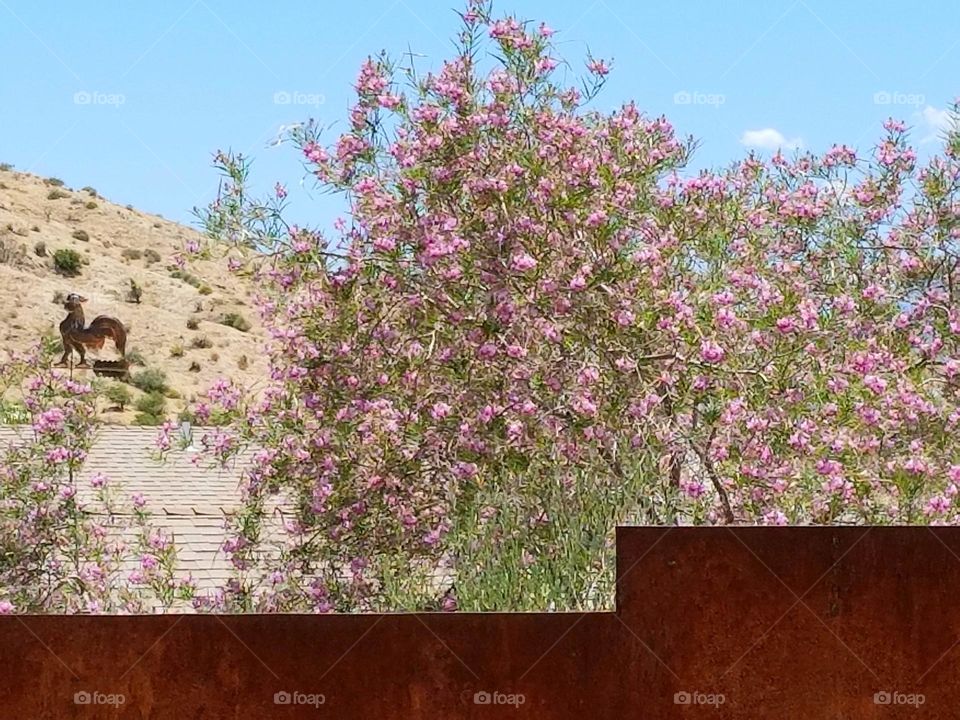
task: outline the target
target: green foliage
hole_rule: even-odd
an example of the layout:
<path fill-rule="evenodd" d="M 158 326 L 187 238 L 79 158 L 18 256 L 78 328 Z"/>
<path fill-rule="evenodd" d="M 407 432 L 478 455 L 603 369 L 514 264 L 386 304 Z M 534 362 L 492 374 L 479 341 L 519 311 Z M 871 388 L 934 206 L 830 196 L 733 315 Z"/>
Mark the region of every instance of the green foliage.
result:
<path fill-rule="evenodd" d="M 6 401 L 0 399 L 0 425 L 16 425 L 28 423 L 30 420 L 30 414 L 28 410 L 22 403 Z"/>
<path fill-rule="evenodd" d="M 57 187 L 61 187 L 64 185 L 64 181 L 62 179 L 54 177 L 44 179 L 44 184 L 51 186 Z"/>
<path fill-rule="evenodd" d="M 91 201 L 86 202 L 84 207 L 88 210 L 93 210 L 98 208 L 98 204 L 94 201 L 91 200 Z"/>
<path fill-rule="evenodd" d="M 104 393 L 106 399 L 115 404 L 122 411 L 132 402 L 133 396 L 130 390 L 125 384 L 116 381 L 111 383 Z"/>
<path fill-rule="evenodd" d="M 166 406 L 166 400 L 163 394 L 159 392 L 150 392 L 138 399 L 135 407 L 138 412 L 134 420 L 137 424 L 142 425 L 154 426 L 162 424 L 165 420 Z"/>
<path fill-rule="evenodd" d="M 188 272 L 179 269 L 179 268 L 170 269 L 170 277 L 180 280 L 194 287 L 199 288 L 203 285 L 202 279 Z"/>
<path fill-rule="evenodd" d="M 41 335 L 41 351 L 44 357 L 52 357 L 61 354 L 63 350 L 62 338 L 60 336 L 58 331 L 51 325 L 46 328 Z"/>
<path fill-rule="evenodd" d="M 80 254 L 74 250 L 66 248 L 56 250 L 53 256 L 54 267 L 57 272 L 65 276 L 70 277 L 75 276 L 79 274 L 83 263 Z"/>
<path fill-rule="evenodd" d="M 136 349 L 131 349 L 126 354 L 126 360 L 132 365 L 142 367 L 146 367 L 146 361 L 142 353 Z"/>
<path fill-rule="evenodd" d="M 225 314 L 221 319 L 219 323 L 238 330 L 242 332 L 248 332 L 252 326 L 249 321 L 240 314 L 235 312 Z"/>
<path fill-rule="evenodd" d="M 135 374 L 131 379 L 131 384 L 146 393 L 164 393 L 167 389 L 167 381 L 164 371 L 154 368 L 149 368 Z"/>

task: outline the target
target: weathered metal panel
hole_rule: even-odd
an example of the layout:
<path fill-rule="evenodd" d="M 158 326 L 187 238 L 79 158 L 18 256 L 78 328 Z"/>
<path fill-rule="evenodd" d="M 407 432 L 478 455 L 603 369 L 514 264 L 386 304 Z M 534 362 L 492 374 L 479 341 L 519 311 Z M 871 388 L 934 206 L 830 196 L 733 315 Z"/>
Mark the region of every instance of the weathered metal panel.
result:
<path fill-rule="evenodd" d="M 323 718 L 356 719 L 638 718 L 960 718 L 960 530 L 949 528 L 627 528 L 618 532 L 618 601 L 616 614 L 442 614 L 355 616 L 303 616 L 1 617 L 0 625 L 0 718 Z"/>

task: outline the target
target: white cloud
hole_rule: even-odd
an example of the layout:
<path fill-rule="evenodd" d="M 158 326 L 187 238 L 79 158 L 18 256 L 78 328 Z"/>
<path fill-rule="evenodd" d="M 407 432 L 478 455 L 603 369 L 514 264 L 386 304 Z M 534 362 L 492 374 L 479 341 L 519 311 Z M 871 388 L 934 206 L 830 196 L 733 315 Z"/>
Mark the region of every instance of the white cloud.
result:
<path fill-rule="evenodd" d="M 945 109 L 939 109 L 928 105 L 919 113 L 921 126 L 926 135 L 919 141 L 922 143 L 928 143 L 940 140 L 951 126 L 951 119 L 950 112 Z"/>
<path fill-rule="evenodd" d="M 782 133 L 773 128 L 766 128 L 758 130 L 746 130 L 741 137 L 740 142 L 747 147 L 774 151 L 779 149 L 788 150 L 794 150 L 803 146 L 802 138 L 797 137 L 788 140 Z"/>

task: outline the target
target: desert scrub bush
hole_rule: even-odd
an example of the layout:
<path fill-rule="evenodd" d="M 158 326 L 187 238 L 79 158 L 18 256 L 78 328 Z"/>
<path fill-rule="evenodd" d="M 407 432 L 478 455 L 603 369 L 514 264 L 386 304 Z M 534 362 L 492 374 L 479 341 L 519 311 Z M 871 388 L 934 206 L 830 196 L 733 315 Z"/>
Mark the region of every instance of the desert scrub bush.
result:
<path fill-rule="evenodd" d="M 63 305 L 66 299 L 65 294 L 61 291 L 56 291 L 53 296 L 52 302 L 59 305 Z"/>
<path fill-rule="evenodd" d="M 60 187 L 64 186 L 64 182 L 61 178 L 52 177 L 50 178 L 46 178 L 43 182 L 47 185 L 56 187 Z"/>
<path fill-rule="evenodd" d="M 202 295 L 209 295 L 213 293 L 213 289 L 208 285 L 204 284 L 198 288 L 198 292 Z"/>
<path fill-rule="evenodd" d="M 189 330 L 197 330 L 199 327 L 199 320 L 195 318 L 189 318 L 186 324 Z"/>
<path fill-rule="evenodd" d="M 188 369 L 191 373 L 199 373 L 201 370 L 201 364 L 197 361 L 192 361 Z"/>
<path fill-rule="evenodd" d="M 22 246 L 18 247 L 14 244 L 9 242 L 5 242 L 0 238 L 0 264 L 20 265 L 26 253 L 26 247 Z"/>
<path fill-rule="evenodd" d="M 179 269 L 179 268 L 170 269 L 170 277 L 180 280 L 194 287 L 198 288 L 203 285 L 202 280 L 196 276 L 188 272 Z"/>
<path fill-rule="evenodd" d="M 125 259 L 130 260 L 137 260 L 142 257 L 142 253 L 139 249 L 131 248 L 126 248 L 121 252 L 121 256 Z"/>
<path fill-rule="evenodd" d="M 41 334 L 41 352 L 44 357 L 49 357 L 63 353 L 63 348 L 62 339 L 57 329 L 51 323 Z"/>
<path fill-rule="evenodd" d="M 208 349 L 213 347 L 213 342 L 209 340 L 206 336 L 202 336 L 194 338 L 191 342 L 191 347 L 198 349 Z"/>
<path fill-rule="evenodd" d="M 76 229 L 71 235 L 71 237 L 79 241 L 84 242 L 88 242 L 90 239 L 89 233 L 82 229 Z"/>
<path fill-rule="evenodd" d="M 137 411 L 134 421 L 138 424 L 152 426 L 160 425 L 165 421 L 166 405 L 166 399 L 162 393 L 158 392 L 149 392 L 138 399 L 135 406 Z"/>
<path fill-rule="evenodd" d="M 180 343 L 175 343 L 170 349 L 170 356 L 174 358 L 180 358 L 184 356 L 185 352 L 184 346 Z"/>
<path fill-rule="evenodd" d="M 163 393 L 164 396 L 169 399 L 181 399 L 182 397 L 181 393 L 174 388 L 168 387 Z"/>
<path fill-rule="evenodd" d="M 31 226 L 31 231 L 34 232 L 40 232 L 40 230 L 39 226 L 35 225 Z"/>
<path fill-rule="evenodd" d="M 124 384 L 114 380 L 106 389 L 103 394 L 106 399 L 117 407 L 122 411 L 133 401 L 133 396 L 129 388 Z"/>
<path fill-rule="evenodd" d="M 0 171 L 4 172 L 8 172 L 12 171 L 14 168 L 13 164 L 3 162 L 5 163 L 0 163 Z"/>
<path fill-rule="evenodd" d="M 248 357 L 244 354 L 239 357 L 237 365 L 240 370 L 247 370 L 249 366 L 249 362 Z"/>
<path fill-rule="evenodd" d="M 155 368 L 148 368 L 132 376 L 131 380 L 131 384 L 135 387 L 146 393 L 163 393 L 167 388 L 167 380 L 165 374 L 162 370 Z M 130 359 L 128 354 L 128 360 Z"/>
<path fill-rule="evenodd" d="M 148 249 L 143 252 L 144 259 L 149 266 L 161 260 L 161 256 L 158 252 L 152 249 Z"/>
<path fill-rule="evenodd" d="M 135 280 L 131 278 L 129 281 L 129 288 L 127 297 L 128 302 L 139 304 L 141 303 L 143 291 L 141 286 L 138 285 Z"/>
<path fill-rule="evenodd" d="M 69 197 L 69 193 L 64 191 L 57 188 L 54 188 L 48 192 L 47 197 L 48 200 L 57 200 Z"/>
<path fill-rule="evenodd" d="M 89 186 L 85 186 L 80 190 L 87 193 L 93 197 L 97 197 L 98 193 L 93 187 Z"/>
<path fill-rule="evenodd" d="M 97 202 L 91 200 L 85 203 L 85 208 L 88 210 L 93 210 L 98 208 L 98 203 L 95 203 Z"/>
<path fill-rule="evenodd" d="M 54 267 L 57 272 L 68 277 L 79 275 L 83 262 L 80 254 L 73 250 L 68 248 L 62 248 L 55 251 L 53 258 Z"/>
<path fill-rule="evenodd" d="M 34 246 L 34 253 L 39 257 L 46 257 L 47 255 L 46 245 L 44 241 L 38 241 Z"/>
<path fill-rule="evenodd" d="M 251 326 L 250 322 L 240 314 L 235 312 L 231 312 L 224 315 L 219 322 L 224 325 L 238 330 L 242 332 L 246 332 L 250 330 Z"/>
<path fill-rule="evenodd" d="M 132 349 L 126 353 L 126 360 L 132 365 L 141 367 L 145 367 L 146 361 L 142 353 L 136 349 Z"/>

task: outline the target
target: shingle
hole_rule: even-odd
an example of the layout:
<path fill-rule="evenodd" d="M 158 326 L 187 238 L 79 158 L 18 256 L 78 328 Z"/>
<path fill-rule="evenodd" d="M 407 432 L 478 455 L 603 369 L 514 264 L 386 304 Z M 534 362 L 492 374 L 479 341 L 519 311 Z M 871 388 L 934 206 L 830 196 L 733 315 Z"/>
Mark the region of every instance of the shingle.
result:
<path fill-rule="evenodd" d="M 220 587 L 231 577 L 229 561 L 220 548 L 228 534 L 224 526 L 225 514 L 243 507 L 240 485 L 243 471 L 250 466 L 254 450 L 247 450 L 227 469 L 192 462 L 195 452 L 173 450 L 163 462 L 153 459 L 157 428 L 106 426 L 99 430 L 86 462 L 77 477 L 77 492 L 80 500 L 91 500 L 95 494 L 88 481 L 96 472 L 105 475 L 113 485 L 121 487 L 129 505 L 129 496 L 138 493 L 143 495 L 152 514 L 150 525 L 173 535 L 178 552 L 178 570 L 184 575 L 188 572 L 193 576 L 201 593 Z M 29 427 L 0 427 L 0 446 L 28 439 L 32 431 Z M 280 526 L 276 522 L 267 534 L 276 536 Z M 204 428 L 194 428 L 194 438 L 203 436 Z M 128 531 L 120 533 L 128 540 L 136 539 Z M 272 510 L 281 505 L 273 503 Z"/>

